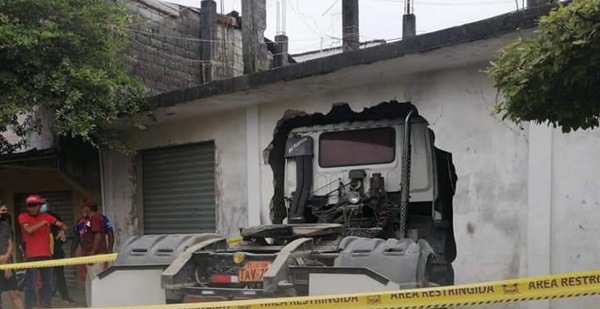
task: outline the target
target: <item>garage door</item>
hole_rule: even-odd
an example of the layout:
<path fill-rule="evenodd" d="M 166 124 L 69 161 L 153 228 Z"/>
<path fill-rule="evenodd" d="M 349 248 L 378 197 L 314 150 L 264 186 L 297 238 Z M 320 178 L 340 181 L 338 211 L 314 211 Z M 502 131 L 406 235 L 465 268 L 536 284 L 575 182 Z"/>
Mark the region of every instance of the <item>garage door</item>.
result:
<path fill-rule="evenodd" d="M 142 185 L 144 224 L 144 234 L 175 234 L 192 233 L 215 232 L 216 228 L 215 195 L 215 146 L 213 142 L 148 150 L 141 152 L 142 164 Z"/>
<path fill-rule="evenodd" d="M 59 191 L 57 192 L 45 192 L 37 193 L 48 200 L 51 207 L 52 212 L 61 217 L 62 221 L 71 229 L 75 221 L 74 214 L 72 191 Z M 68 287 L 76 287 L 76 268 L 73 266 L 65 266 L 65 276 Z M 26 211 L 26 207 L 24 201 L 26 197 L 26 194 L 17 194 L 15 197 L 15 203 L 21 211 Z M 63 243 L 63 250 L 68 258 L 70 256 L 70 251 L 71 242 Z M 21 238 L 20 233 L 17 233 L 17 238 L 20 242 Z"/>

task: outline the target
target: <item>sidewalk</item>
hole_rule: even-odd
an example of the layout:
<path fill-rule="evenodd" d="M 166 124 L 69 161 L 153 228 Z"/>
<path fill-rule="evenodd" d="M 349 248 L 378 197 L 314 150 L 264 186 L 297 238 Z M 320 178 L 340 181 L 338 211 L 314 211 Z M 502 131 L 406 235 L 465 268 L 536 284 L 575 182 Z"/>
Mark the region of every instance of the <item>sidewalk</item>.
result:
<path fill-rule="evenodd" d="M 60 295 L 53 296 L 53 308 L 80 308 L 85 307 L 85 291 L 82 289 L 70 289 L 69 292 L 70 296 L 76 303 L 72 305 L 65 304 L 61 299 Z M 9 297 L 7 293 L 2 293 L 2 308 L 7 309 L 12 308 Z"/>

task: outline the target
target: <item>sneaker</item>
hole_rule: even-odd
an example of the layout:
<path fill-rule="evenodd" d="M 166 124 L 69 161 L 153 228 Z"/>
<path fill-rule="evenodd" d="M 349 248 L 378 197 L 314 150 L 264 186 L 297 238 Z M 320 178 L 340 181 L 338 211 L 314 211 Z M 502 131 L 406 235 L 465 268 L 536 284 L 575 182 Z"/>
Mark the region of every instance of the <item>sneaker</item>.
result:
<path fill-rule="evenodd" d="M 72 300 L 73 299 L 68 298 L 64 299 L 63 298 L 63 302 L 69 305 L 72 305 L 76 303 Z"/>

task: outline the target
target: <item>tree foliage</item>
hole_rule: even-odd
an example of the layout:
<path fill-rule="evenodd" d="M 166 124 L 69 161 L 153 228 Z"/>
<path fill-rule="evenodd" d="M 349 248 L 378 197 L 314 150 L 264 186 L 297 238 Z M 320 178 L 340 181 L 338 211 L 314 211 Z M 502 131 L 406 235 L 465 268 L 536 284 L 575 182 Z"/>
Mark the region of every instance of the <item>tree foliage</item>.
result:
<path fill-rule="evenodd" d="M 10 130 L 20 137 L 19 143 L 9 145 L 6 139 L 0 138 L 0 151 L 10 152 L 26 144 L 25 136 L 40 129 L 39 110 L 49 111 L 51 130 L 55 135 L 79 138 L 98 147 L 126 149 L 113 125 L 118 118 L 138 119 L 148 108 L 145 98 L 146 88 L 126 73 L 121 52 L 130 44 L 128 27 L 136 20 L 124 5 L 110 0 L 1 0 L 0 5 L 0 133 Z"/>
<path fill-rule="evenodd" d="M 575 0 L 569 3 L 561 5 L 547 15 L 540 18 L 538 32 L 530 39 L 520 39 L 501 50 L 497 58 L 491 64 L 487 71 L 494 80 L 504 100 L 497 103 L 496 111 L 505 118 L 517 123 L 524 121 L 531 121 L 537 123 L 549 123 L 555 127 L 560 126 L 563 132 L 598 127 L 600 114 L 600 0 Z"/>

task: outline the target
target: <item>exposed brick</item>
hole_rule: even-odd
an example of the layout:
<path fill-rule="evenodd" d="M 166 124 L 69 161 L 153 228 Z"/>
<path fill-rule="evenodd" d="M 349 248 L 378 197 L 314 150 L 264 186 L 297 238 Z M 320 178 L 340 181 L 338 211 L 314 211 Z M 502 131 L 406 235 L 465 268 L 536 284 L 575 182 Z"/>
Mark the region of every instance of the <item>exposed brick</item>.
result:
<path fill-rule="evenodd" d="M 190 87 L 201 83 L 201 63 L 194 61 L 200 59 L 200 42 L 192 40 L 200 38 L 200 17 L 198 11 L 185 8 L 181 8 L 179 17 L 169 16 L 152 8 L 146 7 L 138 2 L 127 2 L 131 10 L 139 13 L 146 21 L 145 25 L 136 26 L 131 29 L 144 32 L 153 32 L 154 34 L 131 32 L 132 44 L 124 54 L 127 69 L 150 89 L 150 93 L 154 95 L 167 91 Z M 213 69 L 215 73 L 214 78 L 219 79 L 227 78 L 239 75 L 243 67 L 241 63 L 242 53 L 242 37 L 240 29 L 226 28 L 218 25 L 216 33 L 218 40 L 213 46 L 213 59 L 226 65 L 216 65 Z"/>

